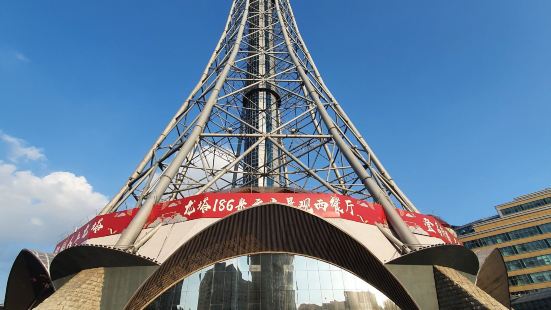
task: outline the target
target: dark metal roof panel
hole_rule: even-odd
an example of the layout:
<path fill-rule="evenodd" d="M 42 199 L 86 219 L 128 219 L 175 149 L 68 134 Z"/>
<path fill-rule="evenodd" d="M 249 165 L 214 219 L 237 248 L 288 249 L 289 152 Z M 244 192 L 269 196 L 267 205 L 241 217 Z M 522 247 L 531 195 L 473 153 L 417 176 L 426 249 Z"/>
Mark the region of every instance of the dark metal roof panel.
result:
<path fill-rule="evenodd" d="M 155 266 L 160 264 L 150 258 L 107 246 L 91 245 L 80 245 L 69 248 L 57 254 L 50 267 L 50 271 L 52 280 L 56 280 L 69 275 L 75 274 L 82 270 L 100 267 L 117 267 L 140 266 Z"/>
<path fill-rule="evenodd" d="M 372 253 L 346 233 L 321 218 L 295 208 L 276 204 L 271 204 L 242 211 L 217 222 L 200 232 L 174 252 L 142 286 L 128 303 L 125 309 L 142 309 L 157 297 L 176 283 L 194 272 L 215 262 L 242 255 L 266 252 L 277 252 L 298 254 L 317 258 L 339 266 L 355 274 L 384 293 L 403 309 L 418 309 L 417 305 L 398 281 Z"/>

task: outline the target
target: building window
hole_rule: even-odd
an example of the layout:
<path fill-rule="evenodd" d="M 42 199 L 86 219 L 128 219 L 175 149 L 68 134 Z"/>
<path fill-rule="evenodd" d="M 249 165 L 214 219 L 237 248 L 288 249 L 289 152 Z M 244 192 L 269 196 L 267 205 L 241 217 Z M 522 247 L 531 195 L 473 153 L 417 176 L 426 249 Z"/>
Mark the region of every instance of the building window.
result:
<path fill-rule="evenodd" d="M 508 271 L 512 271 L 516 270 L 523 269 L 525 268 L 522 262 L 522 260 L 515 260 L 513 261 L 505 262 L 506 267 Z"/>
<path fill-rule="evenodd" d="M 525 285 L 533 283 L 530 276 L 525 274 L 524 275 L 520 275 L 509 277 L 509 284 L 512 286 L 516 286 Z"/>
<path fill-rule="evenodd" d="M 503 256 L 508 256 L 526 253 L 542 250 L 546 249 L 551 248 L 551 238 L 547 238 L 549 239 L 538 240 L 526 243 L 510 246 L 504 247 L 499 249 Z"/>
<path fill-rule="evenodd" d="M 537 226 L 534 226 L 503 233 L 497 235 L 485 237 L 482 238 L 464 242 L 464 246 L 470 249 L 496 244 L 512 240 L 520 239 L 529 237 L 541 234 L 551 233 L 551 223 L 548 223 Z"/>
<path fill-rule="evenodd" d="M 538 283 L 551 281 L 551 271 L 544 271 L 542 272 L 541 272 L 530 274 L 531 280 L 532 278 L 533 283 Z"/>
<path fill-rule="evenodd" d="M 549 248 L 549 245 L 547 240 L 538 240 L 532 242 L 520 244 L 514 246 L 514 247 L 518 254 L 530 252 Z"/>
<path fill-rule="evenodd" d="M 466 235 L 475 232 L 473 225 L 470 225 L 456 229 L 457 234 L 460 235 Z"/>
<path fill-rule="evenodd" d="M 541 228 L 542 233 L 547 233 L 551 232 L 551 223 L 548 223 L 540 225 L 540 230 Z"/>
<path fill-rule="evenodd" d="M 533 257 L 522 259 L 523 263 L 526 267 L 527 268 L 531 268 L 546 265 L 550 265 L 551 263 L 551 254 L 547 254 L 549 255 L 544 255 Z"/>
<path fill-rule="evenodd" d="M 504 247 L 499 249 L 503 257 L 504 256 L 509 256 L 518 254 L 513 246 L 507 246 L 509 247 Z"/>
<path fill-rule="evenodd" d="M 509 234 L 511 240 L 519 239 L 534 236 L 540 234 L 540 231 L 539 231 L 537 226 L 532 226 L 534 227 L 529 227 L 509 232 L 508 231 L 508 236 Z"/>
<path fill-rule="evenodd" d="M 545 198 L 530 202 L 518 205 L 504 209 L 500 210 L 503 215 L 507 215 L 519 212 L 536 208 L 544 206 L 549 205 L 551 204 L 551 197 L 546 197 L 548 198 Z"/>
<path fill-rule="evenodd" d="M 530 284 L 537 283 L 547 282 L 551 281 L 551 271 L 544 271 L 540 272 L 520 275 L 509 277 L 509 284 L 512 286 L 517 286 Z"/>
<path fill-rule="evenodd" d="M 551 254 L 545 254 L 547 255 L 543 255 L 521 259 L 510 261 L 509 261 L 505 263 L 508 271 L 518 270 L 521 269 L 539 267 L 537 266 L 551 265 Z"/>

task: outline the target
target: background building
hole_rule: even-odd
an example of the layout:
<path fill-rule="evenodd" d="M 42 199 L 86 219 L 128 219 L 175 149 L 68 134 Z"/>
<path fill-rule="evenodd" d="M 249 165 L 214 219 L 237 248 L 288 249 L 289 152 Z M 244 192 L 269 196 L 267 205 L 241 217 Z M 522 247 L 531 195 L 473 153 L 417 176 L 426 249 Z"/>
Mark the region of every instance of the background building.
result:
<path fill-rule="evenodd" d="M 547 308 L 551 308 L 551 299 L 550 294 L 541 294 L 542 290 L 551 289 L 551 187 L 544 190 L 517 197 L 509 202 L 496 206 L 497 215 L 479 220 L 459 227 L 455 227 L 458 236 L 467 248 L 477 251 L 494 248 L 498 248 L 504 258 L 508 274 L 509 288 L 513 303 L 516 308 L 520 309 L 520 303 L 529 302 L 535 302 L 534 298 L 517 298 L 521 296 L 537 292 L 541 298 L 537 298 L 538 304 L 545 303 Z"/>

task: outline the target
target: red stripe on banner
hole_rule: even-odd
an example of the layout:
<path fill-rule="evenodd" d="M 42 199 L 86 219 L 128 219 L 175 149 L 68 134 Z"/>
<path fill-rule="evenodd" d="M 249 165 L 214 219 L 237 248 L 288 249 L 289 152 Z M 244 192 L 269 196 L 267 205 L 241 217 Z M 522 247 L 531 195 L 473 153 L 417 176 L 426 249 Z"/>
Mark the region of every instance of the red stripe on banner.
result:
<path fill-rule="evenodd" d="M 153 227 L 159 224 L 167 224 L 206 218 L 223 218 L 236 212 L 263 204 L 278 203 L 294 207 L 324 218 L 340 218 L 372 225 L 376 223 L 387 225 L 386 217 L 381 205 L 356 199 L 342 195 L 315 193 L 206 193 L 177 200 L 169 201 L 155 205 L 146 223 L 146 227 Z M 89 239 L 103 237 L 121 233 L 128 225 L 136 213 L 138 208 L 97 216 L 56 245 L 55 254 L 69 247 L 81 244 Z M 400 215 L 408 225 L 413 232 L 439 238 L 448 244 L 460 244 L 455 235 L 438 220 L 432 216 L 397 209 Z"/>

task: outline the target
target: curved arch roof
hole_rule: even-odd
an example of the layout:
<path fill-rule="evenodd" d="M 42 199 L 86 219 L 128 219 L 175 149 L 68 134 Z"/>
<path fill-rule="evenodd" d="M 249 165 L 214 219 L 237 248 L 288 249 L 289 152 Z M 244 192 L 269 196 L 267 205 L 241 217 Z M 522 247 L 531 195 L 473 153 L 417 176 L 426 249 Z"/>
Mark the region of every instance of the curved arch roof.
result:
<path fill-rule="evenodd" d="M 127 305 L 125 309 L 143 309 L 151 301 L 173 285 L 193 272 L 220 260 L 242 255 L 265 252 L 281 252 L 298 254 L 317 258 L 332 263 L 352 272 L 394 300 L 397 305 L 405 309 L 418 309 L 417 305 L 398 281 L 374 255 L 352 237 L 326 221 L 322 218 L 301 210 L 278 204 L 269 204 L 241 211 L 211 225 L 196 235 L 172 254 L 159 268 L 137 291 Z"/>

